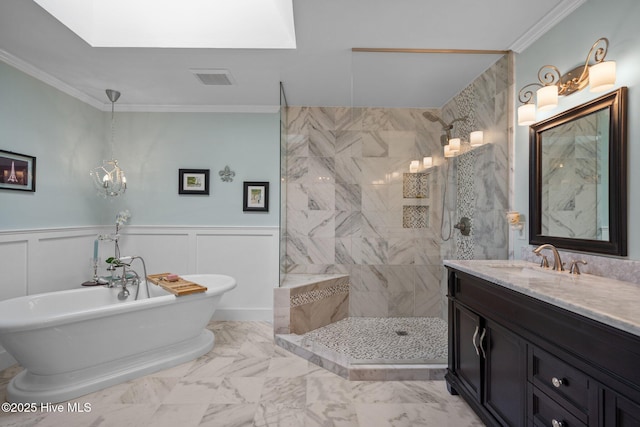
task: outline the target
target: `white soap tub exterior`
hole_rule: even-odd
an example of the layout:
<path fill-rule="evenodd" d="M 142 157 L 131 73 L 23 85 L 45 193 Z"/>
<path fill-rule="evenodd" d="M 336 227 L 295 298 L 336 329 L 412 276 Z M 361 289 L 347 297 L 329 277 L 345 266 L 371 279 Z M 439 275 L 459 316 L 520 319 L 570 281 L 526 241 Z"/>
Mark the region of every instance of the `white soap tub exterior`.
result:
<path fill-rule="evenodd" d="M 206 328 L 223 294 L 237 286 L 234 278 L 222 275 L 183 275 L 184 279 L 198 283 L 209 288 L 206 292 L 177 297 L 150 283 L 151 297 L 134 301 L 135 291 L 134 287 L 128 301 L 120 301 L 116 298 L 120 288 L 94 287 L 26 296 L 0 302 L 0 344 L 25 368 L 10 383 L 7 389 L 7 397 L 10 402 L 38 403 L 61 402 L 119 383 L 191 360 L 211 350 L 214 343 L 213 333 Z"/>

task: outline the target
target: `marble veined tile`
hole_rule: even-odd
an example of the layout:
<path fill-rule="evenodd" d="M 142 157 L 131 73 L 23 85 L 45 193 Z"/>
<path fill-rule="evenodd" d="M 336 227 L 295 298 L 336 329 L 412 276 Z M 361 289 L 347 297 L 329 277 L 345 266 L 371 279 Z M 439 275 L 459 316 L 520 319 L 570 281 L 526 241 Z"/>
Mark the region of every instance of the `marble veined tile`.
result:
<path fill-rule="evenodd" d="M 380 403 L 378 404 L 356 404 L 355 407 L 359 422 L 361 426 L 374 427 L 413 427 L 417 426 L 426 427 L 463 427 L 485 426 L 475 415 L 464 412 L 457 414 L 439 408 L 417 403 L 411 404 L 388 404 Z"/>
<path fill-rule="evenodd" d="M 329 425 L 336 427 L 358 427 L 359 425 L 357 416 L 354 405 L 350 403 L 332 402 L 317 402 L 307 405 L 306 418 L 304 427 L 324 427 Z"/>
<path fill-rule="evenodd" d="M 142 378 L 132 381 L 131 385 L 127 391 L 123 393 L 120 399 L 121 403 L 161 403 L 164 399 L 178 382 L 178 378 L 166 378 L 142 377 Z"/>
<path fill-rule="evenodd" d="M 413 427 L 426 420 L 424 425 L 450 425 L 455 427 L 480 425 L 470 409 L 456 396 L 448 395 L 444 381 L 417 381 L 365 382 L 349 381 L 329 371 L 337 363 L 346 364 L 338 358 L 335 363 L 324 357 L 305 354 L 309 361 L 295 356 L 281 348 L 269 349 L 274 345 L 273 326 L 267 322 L 214 321 L 207 326 L 216 334 L 216 343 L 213 350 L 194 361 L 80 397 L 72 402 L 91 403 L 91 413 L 0 413 L 0 427 L 71 427 L 150 426 L 253 427 L 257 426 L 296 427 L 334 426 L 359 427 L 406 425 Z M 0 398 L 4 400 L 8 379 L 22 369 L 14 366 L 0 372 Z"/>
<path fill-rule="evenodd" d="M 42 412 L 26 413 L 17 412 L 13 413 L 6 413 L 2 412 L 0 416 L 0 425 L 3 427 L 33 427 L 37 425 L 44 420 L 47 416 L 47 414 Z M 4 395 L 0 394 L 0 401 L 5 402 Z M 88 421 L 85 418 L 84 422 Z"/>
<path fill-rule="evenodd" d="M 188 380 L 184 379 L 180 381 L 176 385 L 166 397 L 162 403 L 171 404 L 209 403 L 213 398 L 217 388 L 220 384 L 222 380 L 221 378 L 207 378 L 209 379 L 195 380 Z"/>
<path fill-rule="evenodd" d="M 272 358 L 266 376 L 269 377 L 284 377 L 289 378 L 305 376 L 309 370 L 308 361 L 299 357 L 283 357 L 279 358 Z"/>
<path fill-rule="evenodd" d="M 265 379 L 266 378 L 254 377 L 232 377 L 230 378 L 224 378 L 216 390 L 210 402 L 216 404 L 234 404 L 259 403 Z"/>
<path fill-rule="evenodd" d="M 221 377 L 223 372 L 225 372 L 228 367 L 234 363 L 236 357 L 226 357 L 218 357 L 211 359 L 206 357 L 202 357 L 196 360 L 189 371 L 182 377 L 186 380 L 197 380 L 203 378 L 214 378 Z"/>
<path fill-rule="evenodd" d="M 238 352 L 237 356 L 235 360 L 254 358 L 269 358 L 274 356 L 277 349 L 272 342 L 261 342 L 247 341 L 242 344 Z M 287 304 L 286 309 L 288 313 L 289 310 L 289 298 L 287 298 Z"/>
<path fill-rule="evenodd" d="M 254 418 L 259 404 L 212 404 L 207 409 L 198 427 L 252 427 Z"/>
<path fill-rule="evenodd" d="M 388 143 L 379 132 L 362 132 L 362 157 L 389 157 L 389 145 Z"/>
<path fill-rule="evenodd" d="M 266 378 L 264 384 L 260 401 L 261 404 L 272 406 L 277 406 L 282 408 L 297 409 L 304 409 L 306 406 L 306 378 L 302 377 L 288 378 L 275 378 Z"/>
<path fill-rule="evenodd" d="M 334 157 L 336 154 L 336 135 L 335 131 L 325 129 L 309 128 L 309 155 L 312 157 Z"/>
<path fill-rule="evenodd" d="M 157 410 L 150 419 L 148 425 L 155 427 L 173 427 L 177 426 L 184 427 L 196 427 L 200 425 L 200 422 L 209 404 L 162 404 Z"/>
<path fill-rule="evenodd" d="M 380 135 L 387 143 L 389 148 L 388 153 L 389 157 L 406 159 L 416 157 L 417 153 L 416 140 L 416 131 L 381 131 Z"/>
<path fill-rule="evenodd" d="M 326 237 L 330 238 L 336 236 L 335 229 L 336 229 L 335 222 L 335 210 L 313 210 L 308 212 L 308 235 L 311 237 Z M 311 186 L 314 187 L 321 187 L 319 186 Z"/>
<path fill-rule="evenodd" d="M 261 403 L 258 406 L 253 422 L 253 427 L 300 427 L 305 425 L 306 413 L 306 408 L 291 408 L 279 405 L 266 403 Z"/>
<path fill-rule="evenodd" d="M 337 156 L 342 157 L 342 156 L 349 157 L 353 156 L 354 153 L 358 153 L 362 151 L 363 132 L 360 131 L 348 130 L 336 132 L 336 152 Z"/>
<path fill-rule="evenodd" d="M 244 359 L 238 360 L 231 364 L 221 371 L 221 376 L 228 377 L 261 377 L 265 376 L 268 370 L 270 362 L 270 358 L 248 358 Z"/>
<path fill-rule="evenodd" d="M 445 387 L 445 382 L 433 383 L 426 381 L 391 381 L 381 382 L 355 381 L 352 386 L 354 403 L 395 403 L 399 404 L 408 403 L 417 403 L 421 404 L 438 402 L 440 392 L 435 389 L 435 387 Z"/>
<path fill-rule="evenodd" d="M 353 398 L 352 383 L 348 380 L 333 374 L 332 376 L 322 377 L 307 377 L 307 403 L 326 402 L 352 402 Z"/>

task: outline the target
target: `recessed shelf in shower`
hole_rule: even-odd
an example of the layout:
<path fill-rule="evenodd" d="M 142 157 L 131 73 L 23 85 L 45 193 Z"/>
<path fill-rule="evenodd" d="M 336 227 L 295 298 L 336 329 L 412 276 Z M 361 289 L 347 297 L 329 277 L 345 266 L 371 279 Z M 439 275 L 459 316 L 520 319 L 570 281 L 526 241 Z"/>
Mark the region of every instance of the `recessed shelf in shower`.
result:
<path fill-rule="evenodd" d="M 429 206 L 404 205 L 403 208 L 403 228 L 429 228 Z"/>
<path fill-rule="evenodd" d="M 419 173 L 403 173 L 403 198 L 429 198 L 429 173 L 417 172 Z"/>

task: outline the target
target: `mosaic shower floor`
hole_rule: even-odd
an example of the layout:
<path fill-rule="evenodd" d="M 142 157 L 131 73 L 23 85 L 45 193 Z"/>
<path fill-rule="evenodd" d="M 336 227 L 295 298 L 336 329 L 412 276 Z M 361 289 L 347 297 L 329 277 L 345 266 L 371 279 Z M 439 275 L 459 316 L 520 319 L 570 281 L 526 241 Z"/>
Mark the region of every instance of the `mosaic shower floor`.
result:
<path fill-rule="evenodd" d="M 445 363 L 447 359 L 447 322 L 438 318 L 372 318 L 350 317 L 304 334 L 303 342 L 311 341 L 335 351 L 349 356 L 351 363 L 382 363 L 386 362 L 411 363 Z"/>
<path fill-rule="evenodd" d="M 447 331 L 447 322 L 438 318 L 370 318 L 350 317 L 302 335 L 276 335 L 276 343 L 284 348 L 344 377 L 354 380 L 442 379 L 446 369 L 448 340 Z"/>

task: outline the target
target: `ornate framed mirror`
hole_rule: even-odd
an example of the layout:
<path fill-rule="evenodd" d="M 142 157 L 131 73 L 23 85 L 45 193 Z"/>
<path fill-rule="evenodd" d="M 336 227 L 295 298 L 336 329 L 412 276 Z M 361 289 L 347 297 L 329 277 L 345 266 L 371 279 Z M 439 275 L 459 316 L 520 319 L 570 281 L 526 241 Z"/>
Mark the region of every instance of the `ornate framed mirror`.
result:
<path fill-rule="evenodd" d="M 530 244 L 550 243 L 559 248 L 623 256 L 627 255 L 627 109 L 626 105 L 627 87 L 622 88 L 530 126 Z"/>

